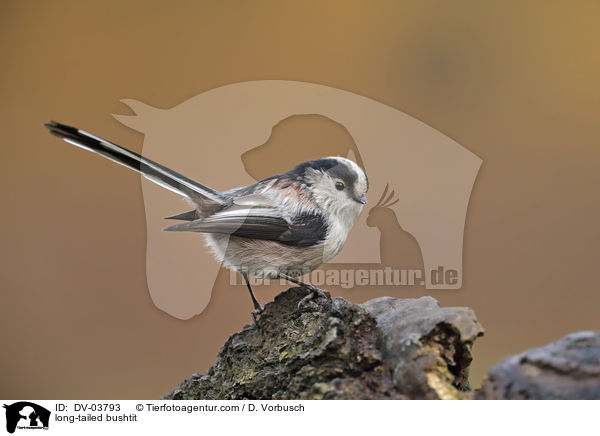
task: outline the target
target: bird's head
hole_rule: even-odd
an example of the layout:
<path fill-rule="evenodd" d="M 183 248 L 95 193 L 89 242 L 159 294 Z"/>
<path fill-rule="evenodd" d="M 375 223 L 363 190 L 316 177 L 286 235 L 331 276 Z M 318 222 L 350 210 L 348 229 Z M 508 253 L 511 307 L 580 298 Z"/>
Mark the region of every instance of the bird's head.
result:
<path fill-rule="evenodd" d="M 366 195 L 369 184 L 367 176 L 364 170 L 351 160 L 340 157 L 327 157 L 300 164 L 293 170 L 302 174 L 303 180 L 316 203 L 327 212 L 353 224 L 367 201 Z"/>

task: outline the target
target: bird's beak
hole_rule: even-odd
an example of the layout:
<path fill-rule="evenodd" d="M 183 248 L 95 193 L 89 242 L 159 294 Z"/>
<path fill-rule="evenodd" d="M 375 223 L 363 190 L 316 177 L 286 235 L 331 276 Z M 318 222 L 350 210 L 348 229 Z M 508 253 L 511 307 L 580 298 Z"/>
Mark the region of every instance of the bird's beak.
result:
<path fill-rule="evenodd" d="M 364 205 L 365 204 L 367 203 L 367 198 L 365 194 L 361 195 L 363 196 L 358 197 L 354 197 L 354 200 Z"/>

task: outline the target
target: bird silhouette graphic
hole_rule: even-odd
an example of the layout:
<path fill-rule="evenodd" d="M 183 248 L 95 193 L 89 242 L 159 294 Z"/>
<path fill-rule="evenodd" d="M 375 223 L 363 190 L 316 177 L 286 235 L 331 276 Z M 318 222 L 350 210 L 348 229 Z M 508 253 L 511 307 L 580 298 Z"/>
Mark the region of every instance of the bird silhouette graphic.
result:
<path fill-rule="evenodd" d="M 395 197 L 395 192 L 393 189 L 388 195 L 389 184 L 386 184 L 385 188 L 378 202 L 369 211 L 366 223 L 370 227 L 376 227 L 380 233 L 380 250 L 381 264 L 387 266 L 391 266 L 397 269 L 423 269 L 423 260 L 420 247 L 415 237 L 401 227 L 392 206 L 399 203 L 400 199 Z"/>

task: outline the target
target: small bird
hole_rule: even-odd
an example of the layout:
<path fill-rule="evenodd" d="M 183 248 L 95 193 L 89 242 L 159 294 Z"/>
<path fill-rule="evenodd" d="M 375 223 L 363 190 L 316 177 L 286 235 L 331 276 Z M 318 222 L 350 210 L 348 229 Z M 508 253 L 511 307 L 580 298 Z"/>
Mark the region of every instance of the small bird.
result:
<path fill-rule="evenodd" d="M 120 146 L 80 129 L 52 121 L 45 125 L 52 133 L 67 142 L 95 153 L 141 173 L 147 179 L 184 197 L 195 209 L 165 218 L 184 222 L 165 228 L 166 231 L 186 231 L 202 233 L 216 258 L 225 266 L 239 272 L 246 282 L 254 307 L 252 314 L 255 324 L 263 308 L 256 297 L 248 279 L 249 275 L 266 278 L 281 278 L 309 289 L 311 293 L 307 297 L 324 294 L 322 290 L 296 278 L 314 270 L 333 259 L 342 249 L 348 234 L 367 201 L 366 195 L 369 185 L 365 171 L 352 161 L 341 157 L 328 157 L 301 163 L 289 171 L 266 178 L 250 185 L 221 192 L 214 190 Z"/>

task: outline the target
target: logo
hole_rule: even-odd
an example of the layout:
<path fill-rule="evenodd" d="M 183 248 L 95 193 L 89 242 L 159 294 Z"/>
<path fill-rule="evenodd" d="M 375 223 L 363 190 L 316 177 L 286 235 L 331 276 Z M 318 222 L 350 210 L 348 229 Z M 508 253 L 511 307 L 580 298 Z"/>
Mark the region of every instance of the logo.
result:
<path fill-rule="evenodd" d="M 333 261 L 318 270 L 306 281 L 320 281 L 330 290 L 336 291 L 336 286 L 357 289 L 369 286 L 415 286 L 425 290 L 460 289 L 462 285 L 463 238 L 470 195 L 482 160 L 455 141 L 431 127 L 390 106 L 348 91 L 311 83 L 275 80 L 265 80 L 231 84 L 204 92 L 169 109 L 160 109 L 135 100 L 122 100 L 136 115 L 114 115 L 119 122 L 144 134 L 143 155 L 216 190 L 225 190 L 250 184 L 263 178 L 289 170 L 297 163 L 326 156 L 348 157 L 366 170 L 370 180 L 369 202 L 355 224 L 342 250 Z M 186 210 L 180 198 L 145 179 L 142 183 L 147 229 L 146 272 L 149 291 L 156 306 L 175 317 L 185 320 L 201 312 L 208 304 L 215 283 L 227 284 L 227 278 L 206 248 L 202 237 L 161 231 L 167 224 L 162 218 Z"/>
<path fill-rule="evenodd" d="M 9 433 L 14 433 L 16 429 L 48 429 L 50 416 L 51 412 L 43 407 L 31 402 L 22 401 L 7 405 L 2 405 L 6 410 L 6 428 Z"/>

